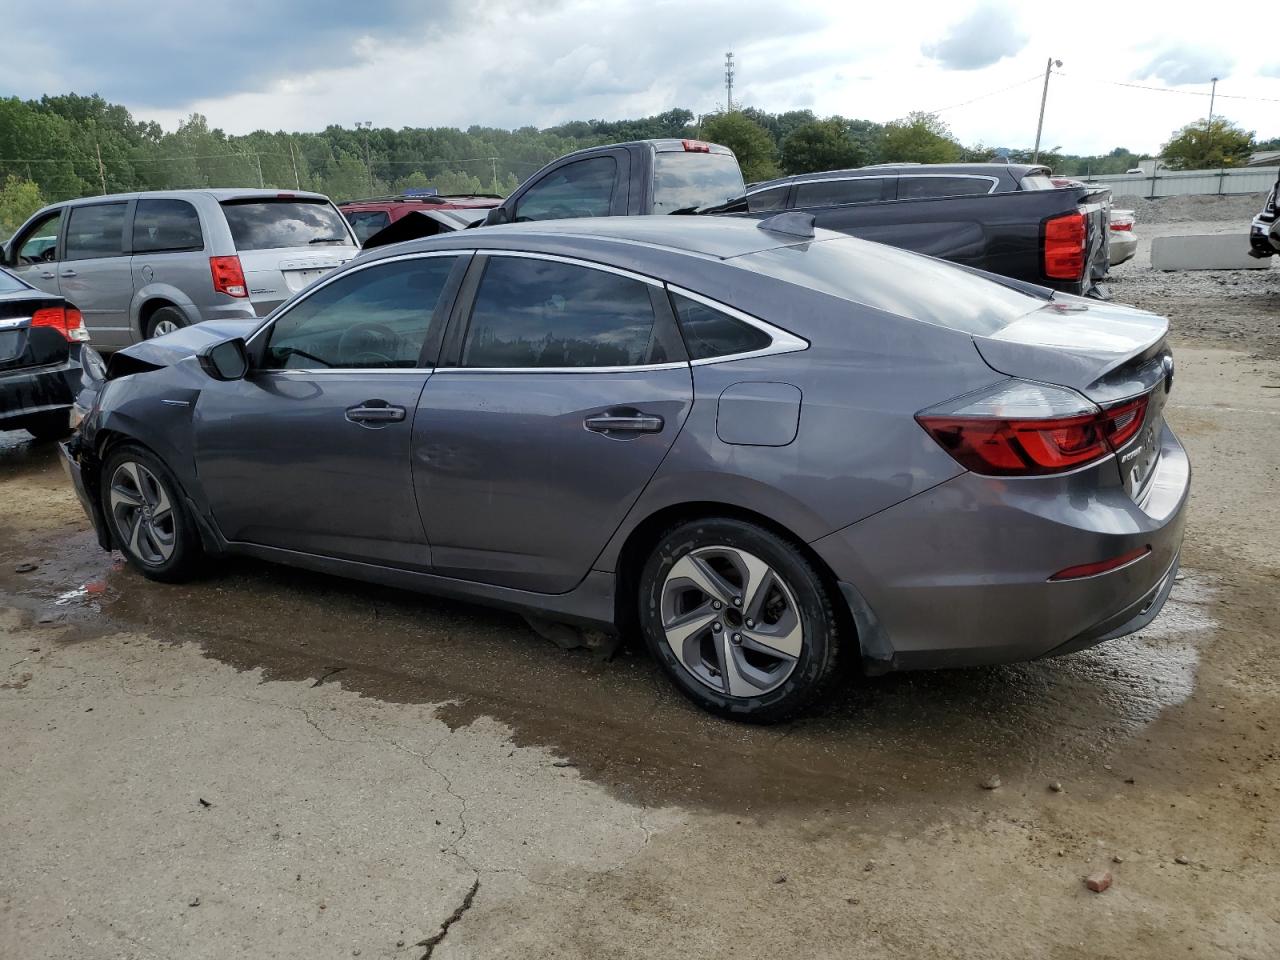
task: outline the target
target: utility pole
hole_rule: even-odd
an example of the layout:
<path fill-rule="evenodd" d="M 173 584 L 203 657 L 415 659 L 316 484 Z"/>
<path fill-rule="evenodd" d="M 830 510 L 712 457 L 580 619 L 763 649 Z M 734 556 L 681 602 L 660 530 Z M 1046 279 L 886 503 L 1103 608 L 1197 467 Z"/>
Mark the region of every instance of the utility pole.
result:
<path fill-rule="evenodd" d="M 95 120 L 89 120 L 93 134 L 98 170 L 100 177 L 101 191 L 101 195 L 106 195 L 107 191 L 105 179 L 105 170 L 101 155 L 99 139 L 98 138 Z"/>
<path fill-rule="evenodd" d="M 1038 123 L 1032 162 L 1037 164 L 1040 145 L 1050 75 L 1053 68 L 1062 66 L 1062 61 L 1049 57 L 1047 62 Z"/>
<path fill-rule="evenodd" d="M 1219 78 L 1212 77 L 1211 97 L 1208 116 L 1208 125 L 1211 127 L 1213 119 L 1214 107 L 1214 103 L 1216 95 L 1216 84 Z"/>
<path fill-rule="evenodd" d="M 254 154 L 255 158 L 260 189 L 265 187 L 265 185 L 261 162 L 261 154 L 256 152 Z"/>
<path fill-rule="evenodd" d="M 295 188 L 300 190 L 300 180 L 294 146 L 292 139 L 290 137 L 289 144 L 292 168 L 295 178 Z"/>
<path fill-rule="evenodd" d="M 725 62 L 724 75 L 726 91 L 726 113 L 733 113 L 733 87 L 735 75 L 734 54 L 730 51 L 725 53 Z"/>
<path fill-rule="evenodd" d="M 355 127 L 364 131 L 364 148 L 368 179 L 369 194 L 372 196 L 374 189 L 374 183 L 369 150 L 369 131 L 372 125 L 372 121 L 357 121 Z"/>
<path fill-rule="evenodd" d="M 498 184 L 496 176 L 496 165 L 498 157 L 491 157 L 492 173 L 492 189 L 494 193 L 498 193 Z"/>

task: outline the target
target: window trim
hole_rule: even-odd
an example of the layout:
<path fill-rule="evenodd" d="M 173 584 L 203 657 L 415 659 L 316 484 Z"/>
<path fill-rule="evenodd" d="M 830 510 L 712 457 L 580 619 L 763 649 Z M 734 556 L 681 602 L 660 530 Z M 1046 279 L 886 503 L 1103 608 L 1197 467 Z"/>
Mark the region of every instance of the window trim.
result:
<path fill-rule="evenodd" d="M 454 257 L 464 259 L 474 256 L 477 251 L 473 249 L 414 252 L 376 259 L 369 262 L 336 269 L 331 275 L 323 279 L 294 300 L 287 301 L 283 308 L 269 315 L 246 339 L 246 346 L 255 358 L 265 347 L 265 342 L 255 345 L 255 341 L 266 333 L 282 318 L 322 289 L 341 279 L 370 268 L 403 261 L 444 257 Z M 290 374 L 371 374 L 378 375 L 432 372 L 439 369 L 434 366 L 417 366 L 413 367 L 380 368 L 364 367 L 340 368 L 335 367 L 271 369 L 256 366 L 249 373 L 261 375 Z M 456 291 L 449 290 L 449 279 L 444 290 L 456 297 Z M 428 319 L 428 339 L 431 335 L 430 324 L 434 319 L 434 315 Z"/>
<path fill-rule="evenodd" d="M 996 192 L 1000 182 L 998 177 L 990 175 L 953 173 L 954 174 L 932 173 L 919 174 L 915 173 L 902 173 L 890 174 L 880 173 L 852 176 L 817 177 L 792 180 L 790 186 L 795 188 L 812 183 L 824 183 L 871 179 L 893 179 L 900 182 L 903 177 L 938 179 L 967 179 L 988 181 L 991 185 L 985 194 L 972 194 L 959 196 L 975 196 L 990 195 Z M 745 193 L 746 198 L 769 189 L 777 189 L 777 184 L 758 187 Z M 885 202 L 897 202 L 895 185 L 895 201 L 860 201 L 864 203 Z M 797 206 L 798 195 L 792 199 L 792 206 Z M 946 199 L 944 198 L 911 198 L 915 199 Z"/>
<path fill-rule="evenodd" d="M 479 283 L 469 294 L 469 302 L 465 304 L 465 316 L 457 318 L 462 330 L 454 345 L 458 356 L 450 358 L 455 364 L 436 368 L 436 374 L 610 374 L 660 371 L 687 367 L 690 361 L 686 359 L 655 364 L 612 366 L 532 367 L 465 367 L 457 364 L 468 336 Z M 622 268 L 589 260 L 563 255 L 529 251 L 492 249 L 475 251 L 482 257 L 507 257 L 551 261 L 600 271 L 642 282 L 660 291 L 665 290 L 665 284 L 658 279 Z M 655 325 L 664 321 L 655 309 Z"/>
<path fill-rule="evenodd" d="M 690 360 L 690 366 L 702 366 L 726 362 L 806 351 L 812 344 L 808 340 L 717 300 L 673 284 L 666 284 L 668 291 L 699 303 L 709 308 L 723 313 L 768 335 L 772 341 L 770 345 L 756 350 Z"/>

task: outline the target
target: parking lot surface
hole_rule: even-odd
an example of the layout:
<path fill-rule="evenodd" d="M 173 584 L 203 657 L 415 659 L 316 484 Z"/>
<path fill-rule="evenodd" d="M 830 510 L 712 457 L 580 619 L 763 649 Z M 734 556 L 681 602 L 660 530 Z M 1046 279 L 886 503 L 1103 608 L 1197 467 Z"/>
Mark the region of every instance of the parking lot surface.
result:
<path fill-rule="evenodd" d="M 1178 370 L 1167 418 L 1191 451 L 1195 476 L 1182 573 L 1166 610 L 1145 632 L 1069 658 L 1014 666 L 852 680 L 828 709 L 772 729 L 737 726 L 705 716 L 679 698 L 642 651 L 598 645 L 561 651 L 509 614 L 252 562 L 226 562 L 189 586 L 151 584 L 98 549 L 51 447 L 0 433 L 0 956 L 25 958 L 384 957 L 1145 957 L 1274 958 L 1280 938 L 1280 507 L 1280 272 L 1269 271 L 1244 298 L 1215 297 L 1152 279 L 1141 254 L 1116 277 L 1115 298 L 1171 313 Z M 1082 878 L 1107 869 L 1112 887 L 1093 894 Z"/>

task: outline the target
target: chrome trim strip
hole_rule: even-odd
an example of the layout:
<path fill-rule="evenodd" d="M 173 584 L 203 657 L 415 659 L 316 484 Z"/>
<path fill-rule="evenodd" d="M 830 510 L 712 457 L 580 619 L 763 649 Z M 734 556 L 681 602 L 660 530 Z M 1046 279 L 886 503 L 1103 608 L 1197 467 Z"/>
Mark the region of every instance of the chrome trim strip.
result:
<path fill-rule="evenodd" d="M 437 375 L 458 374 L 489 374 L 493 373 L 540 374 L 601 374 L 640 373 L 685 368 L 689 364 L 684 361 L 626 366 L 591 367 L 531 367 L 509 368 L 453 367 L 440 368 L 435 371 Z"/>
<path fill-rule="evenodd" d="M 254 374 L 274 375 L 279 374 L 305 374 L 309 376 L 329 374 L 371 374 L 375 375 L 398 374 L 429 374 L 435 372 L 435 368 L 405 367 L 397 368 L 278 368 L 270 369 L 260 368 L 250 372 Z"/>
<path fill-rule="evenodd" d="M 795 179 L 785 186 L 802 186 L 807 184 L 841 182 L 866 179 L 886 179 L 890 177 L 901 179 L 905 177 L 942 179 L 940 178 L 985 180 L 992 184 L 986 194 L 994 193 L 999 184 L 999 179 L 993 176 L 972 174 L 928 174 L 906 173 L 893 174 L 879 173 L 870 175 L 835 177 L 824 177 L 805 179 Z M 768 190 L 780 189 L 784 184 L 763 187 L 748 191 L 745 195 L 749 197 Z"/>
<path fill-rule="evenodd" d="M 25 317 L 20 317 L 0 319 L 0 330 L 8 330 L 21 329 L 30 324 L 34 317 L 29 316 Z"/>
<path fill-rule="evenodd" d="M 767 347 L 758 350 L 690 361 L 691 365 L 697 366 L 804 351 L 810 347 L 810 342 L 785 330 L 728 305 L 687 289 L 668 284 L 668 290 L 726 314 L 769 335 L 773 342 Z"/>
<path fill-rule="evenodd" d="M 590 260 L 564 255 L 535 252 L 493 249 L 476 251 L 480 255 L 496 257 L 511 257 L 559 262 L 601 271 L 636 280 L 661 288 L 664 285 L 662 281 L 639 273 Z"/>

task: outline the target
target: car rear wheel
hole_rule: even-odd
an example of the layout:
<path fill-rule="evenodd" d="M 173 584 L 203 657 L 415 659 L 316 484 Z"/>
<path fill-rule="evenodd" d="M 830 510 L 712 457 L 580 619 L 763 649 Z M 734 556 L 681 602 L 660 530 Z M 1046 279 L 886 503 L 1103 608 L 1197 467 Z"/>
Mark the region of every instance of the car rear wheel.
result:
<path fill-rule="evenodd" d="M 177 307 L 165 306 L 157 309 L 148 320 L 147 337 L 149 339 L 171 333 L 188 325 L 187 317 Z"/>
<path fill-rule="evenodd" d="M 71 434 L 70 413 L 66 410 L 42 414 L 27 420 L 23 424 L 23 428 L 37 440 L 44 441 L 61 439 Z"/>
<path fill-rule="evenodd" d="M 813 563 L 788 541 L 761 527 L 738 520 L 716 518 L 684 523 L 665 533 L 645 565 L 640 584 L 640 619 L 648 648 L 683 693 L 704 709 L 731 719 L 770 724 L 791 717 L 821 699 L 835 680 L 841 635 L 829 589 Z"/>
<path fill-rule="evenodd" d="M 125 446 L 112 453 L 104 464 L 102 491 L 104 510 L 113 540 L 129 563 L 151 580 L 178 582 L 189 578 L 197 569 L 203 552 L 199 537 L 179 485 L 169 469 L 154 455 L 141 447 Z"/>

